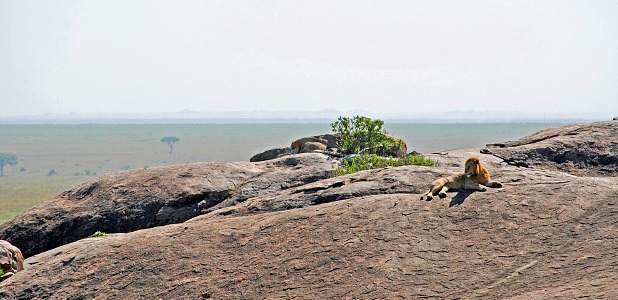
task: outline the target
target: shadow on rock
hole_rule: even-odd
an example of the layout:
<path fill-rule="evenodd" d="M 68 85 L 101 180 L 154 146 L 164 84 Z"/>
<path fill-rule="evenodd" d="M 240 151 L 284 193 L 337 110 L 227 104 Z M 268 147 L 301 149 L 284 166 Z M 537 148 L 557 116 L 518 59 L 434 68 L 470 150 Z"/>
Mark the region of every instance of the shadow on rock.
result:
<path fill-rule="evenodd" d="M 467 198 L 473 193 L 475 192 L 471 190 L 460 190 L 451 200 L 450 204 L 449 202 L 449 207 L 457 206 L 463 204 L 466 199 Z"/>

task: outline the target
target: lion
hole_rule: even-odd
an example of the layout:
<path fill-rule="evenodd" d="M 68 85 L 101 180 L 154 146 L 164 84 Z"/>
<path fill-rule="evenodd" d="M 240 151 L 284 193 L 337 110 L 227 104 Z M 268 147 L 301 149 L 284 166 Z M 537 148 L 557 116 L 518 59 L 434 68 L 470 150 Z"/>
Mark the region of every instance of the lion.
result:
<path fill-rule="evenodd" d="M 477 157 L 470 157 L 465 162 L 465 173 L 456 173 L 448 177 L 439 178 L 431 183 L 429 190 L 421 196 L 421 201 L 425 196 L 427 201 L 432 200 L 434 196 L 439 195 L 440 198 L 445 198 L 446 194 L 449 190 L 466 189 L 477 190 L 483 192 L 487 190 L 487 187 L 498 188 L 502 187 L 502 183 L 495 181 L 491 181 L 489 172 L 482 165 Z"/>

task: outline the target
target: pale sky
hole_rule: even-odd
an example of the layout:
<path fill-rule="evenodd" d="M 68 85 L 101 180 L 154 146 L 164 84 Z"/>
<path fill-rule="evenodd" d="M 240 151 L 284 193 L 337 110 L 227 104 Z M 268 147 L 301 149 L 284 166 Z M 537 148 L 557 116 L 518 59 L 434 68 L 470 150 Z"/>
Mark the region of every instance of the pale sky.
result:
<path fill-rule="evenodd" d="M 358 109 L 373 112 L 432 112 L 462 110 L 513 112 L 598 113 L 618 116 L 618 1 L 332 1 L 126 1 L 54 1 L 0 0 L 0 116 L 32 115 L 48 113 L 117 113 L 195 111 L 309 110 L 333 109 L 346 111 Z"/>

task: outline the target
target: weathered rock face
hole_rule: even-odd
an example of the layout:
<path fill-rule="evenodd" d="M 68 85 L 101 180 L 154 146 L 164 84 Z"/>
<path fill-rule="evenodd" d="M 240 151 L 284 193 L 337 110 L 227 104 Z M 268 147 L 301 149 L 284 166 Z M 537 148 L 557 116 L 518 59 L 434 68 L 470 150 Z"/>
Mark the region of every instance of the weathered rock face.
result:
<path fill-rule="evenodd" d="M 319 180 L 329 177 L 332 171 L 332 163 L 327 156 L 319 154 L 302 154 L 261 163 L 198 163 L 172 167 L 122 172 L 106 175 L 94 181 L 86 183 L 51 199 L 12 220 L 0 225 L 0 237 L 9 241 L 21 249 L 26 257 L 90 236 L 96 231 L 113 232 L 128 232 L 140 229 L 182 222 L 199 215 L 213 208 L 236 204 L 250 198 Z"/>
<path fill-rule="evenodd" d="M 0 297 L 13 298 L 144 298 L 202 298 L 227 299 L 268 297 L 279 298 L 341 299 L 442 298 L 514 299 L 575 298 L 613 299 L 617 297 L 618 235 L 616 220 L 618 213 L 618 183 L 616 178 L 578 178 L 558 172 L 541 170 L 518 170 L 514 167 L 491 171 L 494 178 L 504 183 L 504 187 L 481 192 L 453 192 L 445 200 L 418 201 L 424 185 L 437 176 L 450 173 L 451 169 L 416 167 L 401 167 L 359 173 L 291 189 L 268 197 L 260 196 L 239 204 L 239 209 L 230 214 L 228 209 L 201 216 L 184 223 L 78 241 L 28 259 L 26 269 L 0 284 Z M 301 208 L 285 210 L 286 203 Z"/>
<path fill-rule="evenodd" d="M 618 122 L 610 121 L 589 124 L 571 125 L 548 129 L 515 141 L 489 145 L 485 152 L 490 153 L 503 159 L 510 164 L 518 166 L 556 169 L 580 176 L 618 176 Z"/>
<path fill-rule="evenodd" d="M 20 250 L 7 241 L 3 240 L 0 240 L 0 268 L 3 272 L 3 274 L 0 278 L 0 282 L 12 276 L 16 273 L 23 270 L 23 266 L 24 258 Z"/>

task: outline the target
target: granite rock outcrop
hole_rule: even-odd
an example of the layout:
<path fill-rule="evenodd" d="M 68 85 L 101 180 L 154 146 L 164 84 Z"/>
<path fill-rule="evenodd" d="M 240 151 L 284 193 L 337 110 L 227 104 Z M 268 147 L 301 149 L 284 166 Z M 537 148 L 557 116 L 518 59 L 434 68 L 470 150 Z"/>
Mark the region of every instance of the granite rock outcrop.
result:
<path fill-rule="evenodd" d="M 338 177 L 328 175 L 336 161 L 323 154 L 298 154 L 258 163 L 198 164 L 113 174 L 75 189 L 49 201 L 60 202 L 57 206 L 46 204 L 17 219 L 40 231 L 64 229 L 56 218 L 85 215 L 87 207 L 92 215 L 123 207 L 132 218 L 121 219 L 126 225 L 135 220 L 150 219 L 151 228 L 82 239 L 55 247 L 26 259 L 24 270 L 0 283 L 0 298 L 15 299 L 49 298 L 92 299 L 144 298 L 161 299 L 232 299 L 247 298 L 292 299 L 407 299 L 430 298 L 468 299 L 532 299 L 565 298 L 617 299 L 618 278 L 618 177 L 595 168 L 588 174 L 573 175 L 572 169 L 542 155 L 531 155 L 526 165 L 514 154 L 563 142 L 567 149 L 577 146 L 581 139 L 571 139 L 577 132 L 600 133 L 596 139 L 607 139 L 615 127 L 605 122 L 555 129 L 556 134 L 540 133 L 511 144 L 485 149 L 465 149 L 429 156 L 438 162 L 438 167 L 410 166 L 370 170 Z M 495 180 L 502 182 L 504 187 L 480 192 L 462 190 L 448 193 L 447 199 L 417 200 L 434 179 L 460 171 L 467 156 L 479 156 Z M 614 153 L 612 141 L 590 144 L 594 153 Z M 165 207 L 176 207 L 179 217 L 168 217 L 157 220 L 157 213 Z M 187 218 L 182 203 L 194 203 L 201 209 L 198 214 Z M 155 203 L 147 218 L 139 219 L 142 203 Z M 185 191 L 185 195 L 202 195 L 185 202 L 178 191 Z M 212 200 L 207 191 L 219 191 L 217 200 Z M 579 167 L 595 166 L 591 161 L 584 159 Z M 35 229 L 27 232 L 37 239 Z M 204 200 L 213 204 L 199 207 Z"/>
<path fill-rule="evenodd" d="M 489 144 L 484 152 L 498 157 L 510 164 L 517 166 L 559 170 L 580 176 L 618 176 L 618 122 L 614 121 L 579 124 L 547 129 L 526 137 L 513 141 L 503 143 Z"/>

